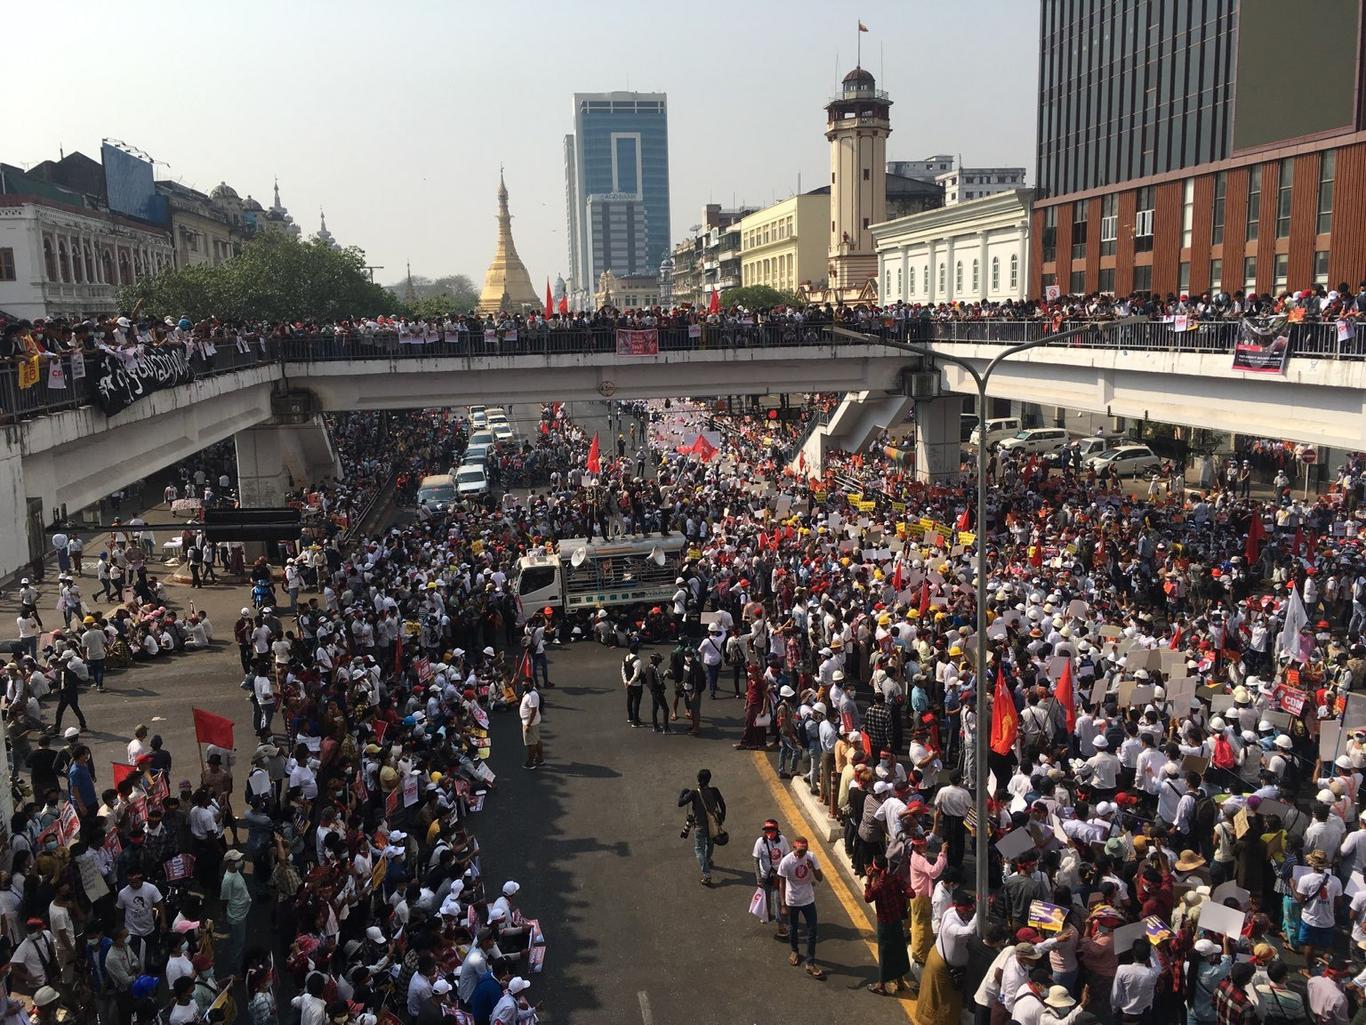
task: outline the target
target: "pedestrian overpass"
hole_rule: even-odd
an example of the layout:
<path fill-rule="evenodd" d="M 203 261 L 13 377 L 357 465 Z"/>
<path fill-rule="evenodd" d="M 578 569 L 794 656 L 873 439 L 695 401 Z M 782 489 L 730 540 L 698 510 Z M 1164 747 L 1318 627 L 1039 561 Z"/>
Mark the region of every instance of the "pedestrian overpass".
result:
<path fill-rule="evenodd" d="M 277 338 L 196 361 L 192 379 L 141 380 L 126 389 L 127 404 L 107 416 L 109 381 L 93 373 L 77 378 L 65 356 L 65 388 L 18 387 L 13 365 L 0 378 L 0 402 L 8 415 L 0 440 L 0 513 L 18 528 L 0 537 L 0 574 L 14 571 L 42 548 L 41 526 L 228 437 L 236 439 L 242 500 L 249 505 L 278 505 L 290 483 L 343 474 L 319 414 L 330 411 L 527 402 L 820 392 L 843 392 L 847 398 L 829 421 L 815 426 L 806 442 L 810 467 L 830 448 L 857 449 L 915 405 L 919 457 L 926 478 L 957 469 L 961 395 L 976 391 L 965 372 L 932 356 L 949 353 L 979 366 L 1040 327 L 1034 323 L 948 325 L 915 321 L 861 331 L 827 325 L 768 324 L 660 330 L 655 346 L 621 346 L 611 327 L 547 332 L 522 337 L 458 338 L 422 345 L 408 345 L 391 336 Z M 1175 336 L 1165 324 L 1144 324 L 1022 352 L 997 368 L 988 391 L 991 396 L 1225 431 L 1248 432 L 1352 450 L 1366 449 L 1366 360 L 1352 340 L 1336 341 L 1332 324 L 1299 328 L 1285 374 L 1247 374 L 1231 370 L 1231 335 L 1202 330 Z M 924 349 L 924 358 L 885 343 L 890 339 Z"/>

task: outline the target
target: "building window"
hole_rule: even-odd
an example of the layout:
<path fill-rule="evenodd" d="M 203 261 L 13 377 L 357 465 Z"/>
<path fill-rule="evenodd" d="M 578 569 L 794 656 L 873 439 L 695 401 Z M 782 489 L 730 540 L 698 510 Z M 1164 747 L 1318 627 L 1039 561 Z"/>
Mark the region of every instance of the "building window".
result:
<path fill-rule="evenodd" d="M 65 241 L 58 241 L 58 256 L 60 267 L 61 280 L 66 283 L 70 283 L 72 279 L 68 249 Z"/>
<path fill-rule="evenodd" d="M 904 297 L 903 284 L 903 272 L 901 268 L 897 268 L 897 294 L 899 298 Z M 790 276 L 790 257 L 788 257 L 789 262 L 788 271 Z"/>
<path fill-rule="evenodd" d="M 1290 230 L 1292 197 L 1294 178 L 1294 158 L 1285 158 L 1280 161 L 1277 202 L 1276 238 L 1287 238 Z"/>
<path fill-rule="evenodd" d="M 1286 289 L 1288 282 L 1288 254 L 1279 254 L 1275 256 L 1273 290 L 1278 293 Z"/>
<path fill-rule="evenodd" d="M 1052 206 L 1045 209 L 1044 213 L 1041 245 L 1042 251 L 1042 262 L 1049 263 L 1056 261 L 1056 241 L 1057 207 Z"/>
<path fill-rule="evenodd" d="M 862 228 L 866 230 L 869 226 L 869 218 L 865 217 L 862 220 Z"/>
<path fill-rule="evenodd" d="M 1194 184 L 1194 179 L 1187 179 L 1183 185 L 1182 241 L 1182 247 L 1187 249 L 1191 247 L 1192 241 Z"/>
<path fill-rule="evenodd" d="M 870 168 L 862 168 L 862 177 L 864 181 L 870 181 Z"/>
<path fill-rule="evenodd" d="M 1327 150 L 1322 155 L 1318 200 L 1316 231 L 1319 235 L 1331 232 L 1335 170 L 1335 150 Z"/>
<path fill-rule="evenodd" d="M 1101 256 L 1115 256 L 1118 232 L 1117 215 L 1117 195 L 1113 193 L 1102 197 L 1100 231 L 1101 246 L 1100 251 Z"/>
<path fill-rule="evenodd" d="M 885 273 L 885 280 L 884 297 L 888 297 L 891 295 L 892 287 L 892 273 L 890 268 L 888 268 Z"/>
<path fill-rule="evenodd" d="M 1222 285 L 1223 263 L 1222 259 L 1213 259 L 1210 261 L 1209 274 L 1209 287 L 1212 292 L 1217 293 L 1222 291 Z"/>
<path fill-rule="evenodd" d="M 87 243 L 83 247 L 84 260 L 86 276 L 87 281 L 94 283 L 96 279 L 95 267 L 91 248 Z"/>
<path fill-rule="evenodd" d="M 1071 294 L 1076 295 L 1083 294 L 1085 287 L 1085 274 L 1084 270 L 1073 270 L 1070 275 L 1069 290 Z"/>
<path fill-rule="evenodd" d="M 1226 192 L 1227 186 L 1227 177 L 1225 172 L 1220 172 L 1215 176 L 1212 215 L 1211 244 L 1222 244 L 1224 237 Z"/>
<path fill-rule="evenodd" d="M 956 295 L 961 293 L 963 289 L 963 265 L 962 261 L 957 261 L 955 265 L 955 275 L 954 279 L 955 283 L 954 287 Z"/>
<path fill-rule="evenodd" d="M 1102 268 L 1099 274 L 1099 291 L 1105 293 L 1113 295 L 1114 291 L 1114 286 L 1115 272 L 1114 268 Z"/>
<path fill-rule="evenodd" d="M 1154 210 L 1154 189 L 1150 186 L 1138 190 L 1134 230 L 1135 252 L 1151 252 L 1153 248 Z"/>
<path fill-rule="evenodd" d="M 974 293 L 978 292 L 980 288 L 979 261 L 975 258 L 972 262 L 972 289 Z"/>
<path fill-rule="evenodd" d="M 1137 291 L 1146 292 L 1151 290 L 1152 286 L 1152 269 L 1151 265 L 1136 265 L 1134 268 L 1134 289 Z"/>
<path fill-rule="evenodd" d="M 998 292 L 1000 288 L 1000 264 L 999 257 L 992 257 L 991 262 L 991 288 L 992 292 Z"/>
<path fill-rule="evenodd" d="M 1329 269 L 1329 252 L 1325 250 L 1317 250 L 1314 255 L 1314 284 L 1327 286 Z M 0 251 L 0 261 L 3 256 L 3 251 Z"/>
<path fill-rule="evenodd" d="M 13 249 L 9 247 L 0 247 L 0 281 L 13 281 L 17 280 L 16 273 L 16 269 Z"/>
<path fill-rule="evenodd" d="M 941 297 L 943 296 L 946 290 L 946 264 L 940 264 L 938 270 L 938 290 Z"/>
<path fill-rule="evenodd" d="M 1178 284 L 1178 291 L 1184 294 L 1189 292 L 1190 286 L 1190 265 L 1189 261 L 1181 261 L 1179 265 Z"/>
<path fill-rule="evenodd" d="M 1250 169 L 1249 176 L 1246 236 L 1246 241 L 1254 241 L 1258 239 L 1260 213 L 1261 173 L 1261 165 L 1256 165 Z"/>
<path fill-rule="evenodd" d="M 1084 260 L 1086 256 L 1087 238 L 1088 238 L 1087 223 L 1086 201 L 1080 201 L 1073 204 L 1073 215 L 1071 245 L 1071 260 Z"/>
<path fill-rule="evenodd" d="M 927 295 L 929 293 L 931 286 L 930 274 L 928 265 L 924 265 L 922 268 L 922 277 L 923 287 Z"/>
<path fill-rule="evenodd" d="M 916 275 L 914 266 L 910 266 L 907 270 L 908 280 L 908 293 L 914 295 L 916 290 Z"/>
<path fill-rule="evenodd" d="M 1244 261 L 1243 286 L 1245 290 L 1252 291 L 1256 291 L 1257 275 L 1256 256 L 1245 257 Z"/>
<path fill-rule="evenodd" d="M 1009 286 L 1012 290 L 1018 288 L 1018 277 L 1019 259 L 1018 254 L 1012 254 L 1010 258 L 1009 282 Z"/>

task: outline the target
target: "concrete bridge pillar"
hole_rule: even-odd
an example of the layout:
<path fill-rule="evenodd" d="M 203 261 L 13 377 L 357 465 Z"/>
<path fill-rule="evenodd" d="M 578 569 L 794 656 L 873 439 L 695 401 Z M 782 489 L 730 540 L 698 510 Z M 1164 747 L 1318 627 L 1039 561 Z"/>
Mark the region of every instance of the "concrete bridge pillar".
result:
<path fill-rule="evenodd" d="M 237 459 L 239 496 L 243 507 L 276 507 L 284 505 L 287 493 L 305 485 L 343 478 L 344 472 L 321 416 L 314 416 L 298 423 L 271 422 L 240 431 L 234 437 Z"/>
<path fill-rule="evenodd" d="M 952 395 L 928 400 L 920 399 L 915 400 L 914 414 L 916 426 L 916 480 L 926 483 L 934 483 L 956 479 L 960 476 L 962 459 L 961 418 L 963 401 L 961 396 Z"/>

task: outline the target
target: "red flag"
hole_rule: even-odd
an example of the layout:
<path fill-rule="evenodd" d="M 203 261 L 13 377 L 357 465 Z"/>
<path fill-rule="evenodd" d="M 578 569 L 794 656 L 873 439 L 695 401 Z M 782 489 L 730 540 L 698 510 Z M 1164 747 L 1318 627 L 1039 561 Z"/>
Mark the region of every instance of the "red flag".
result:
<path fill-rule="evenodd" d="M 394 662 L 393 670 L 395 675 L 401 674 L 402 665 L 403 637 L 402 622 L 396 638 Z"/>
<path fill-rule="evenodd" d="M 1169 644 L 1169 650 L 1179 650 L 1183 635 L 1183 631 L 1178 627 L 1174 628 L 1172 639 Z"/>
<path fill-rule="evenodd" d="M 569 312 L 569 307 L 567 297 L 567 295 L 560 297 L 558 308 L 558 312 L 562 315 L 567 315 Z"/>
<path fill-rule="evenodd" d="M 970 529 L 971 520 L 969 507 L 965 506 L 964 510 L 959 514 L 955 525 L 957 530 L 962 531 L 966 531 Z"/>
<path fill-rule="evenodd" d="M 902 572 L 902 562 L 899 557 L 895 564 L 892 582 L 892 586 L 893 590 L 899 593 L 902 589 L 902 583 L 903 579 Z"/>
<path fill-rule="evenodd" d="M 780 533 L 776 526 L 770 538 L 771 547 L 774 552 L 778 552 L 780 545 Z"/>
<path fill-rule="evenodd" d="M 1013 697 L 1006 686 L 1002 669 L 998 668 L 998 672 L 993 700 L 990 747 L 998 755 L 1007 755 L 1014 746 L 1018 729 L 1018 718 Z"/>
<path fill-rule="evenodd" d="M 382 744 L 386 732 L 388 727 L 388 722 L 384 720 L 374 719 L 372 724 L 375 735 L 375 744 Z"/>
<path fill-rule="evenodd" d="M 713 288 L 710 297 L 708 309 L 708 314 L 719 314 L 721 307 L 718 288 Z"/>
<path fill-rule="evenodd" d="M 545 302 L 544 315 L 547 320 L 551 318 L 554 312 L 554 307 L 550 283 L 547 277 L 545 297 Z"/>
<path fill-rule="evenodd" d="M 197 742 L 214 745 L 227 749 L 234 748 L 232 720 L 198 708 L 192 709 Z"/>
<path fill-rule="evenodd" d="M 600 446 L 598 434 L 595 432 L 588 454 L 586 466 L 588 472 L 596 477 L 601 474 Z"/>
<path fill-rule="evenodd" d="M 766 533 L 760 532 L 757 539 L 756 550 L 761 551 L 768 546 L 768 541 Z"/>
<path fill-rule="evenodd" d="M 921 619 L 926 616 L 931 606 L 930 599 L 929 584 L 928 579 L 922 580 L 922 586 L 919 604 L 919 612 Z"/>
<path fill-rule="evenodd" d="M 1303 527 L 1297 527 L 1293 538 L 1292 547 L 1292 552 L 1298 557 L 1301 553 L 1302 547 L 1305 541 Z"/>
<path fill-rule="evenodd" d="M 1258 562 L 1262 543 L 1266 535 L 1260 505 L 1256 505 L 1250 519 L 1244 555 L 1248 565 Z"/>
<path fill-rule="evenodd" d="M 1068 658 L 1064 665 L 1062 673 L 1055 687 L 1054 696 L 1062 707 L 1064 714 L 1069 735 L 1075 731 L 1076 723 L 1076 704 L 1073 686 L 1072 660 Z"/>
<path fill-rule="evenodd" d="M 117 763 L 112 763 L 112 777 L 116 788 L 121 784 L 123 780 L 132 776 L 136 775 L 138 771 L 135 766 Z"/>
<path fill-rule="evenodd" d="M 542 435 L 549 435 L 550 431 L 550 427 L 548 421 L 542 420 L 539 426 L 539 430 Z"/>
<path fill-rule="evenodd" d="M 530 658 L 530 648 L 524 650 L 524 653 L 518 669 L 518 679 L 523 681 L 533 679 L 533 670 Z"/>

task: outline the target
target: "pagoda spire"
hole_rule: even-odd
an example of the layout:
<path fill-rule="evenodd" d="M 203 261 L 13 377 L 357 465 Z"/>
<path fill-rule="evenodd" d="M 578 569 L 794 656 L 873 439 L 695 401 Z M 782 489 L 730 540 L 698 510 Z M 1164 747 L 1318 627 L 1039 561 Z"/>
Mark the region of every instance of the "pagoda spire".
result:
<path fill-rule="evenodd" d="M 478 308 L 480 312 L 491 312 L 503 309 L 517 312 L 526 307 L 540 308 L 542 301 L 536 294 L 527 271 L 517 252 L 512 235 L 508 193 L 503 167 L 500 163 L 497 218 L 498 226 L 497 246 L 493 260 L 487 270 Z"/>

